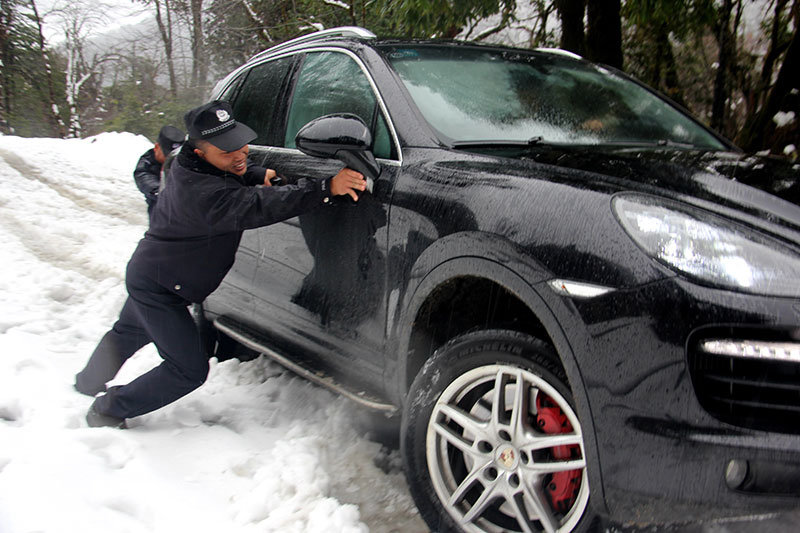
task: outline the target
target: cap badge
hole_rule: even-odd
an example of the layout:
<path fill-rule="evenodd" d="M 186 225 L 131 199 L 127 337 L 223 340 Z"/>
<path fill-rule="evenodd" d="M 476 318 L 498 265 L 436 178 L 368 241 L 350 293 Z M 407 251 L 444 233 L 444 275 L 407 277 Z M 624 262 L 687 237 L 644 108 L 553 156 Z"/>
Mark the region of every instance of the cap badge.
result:
<path fill-rule="evenodd" d="M 216 115 L 220 122 L 224 122 L 228 120 L 229 120 L 230 116 L 228 112 L 223 109 L 219 109 L 216 111 Z"/>

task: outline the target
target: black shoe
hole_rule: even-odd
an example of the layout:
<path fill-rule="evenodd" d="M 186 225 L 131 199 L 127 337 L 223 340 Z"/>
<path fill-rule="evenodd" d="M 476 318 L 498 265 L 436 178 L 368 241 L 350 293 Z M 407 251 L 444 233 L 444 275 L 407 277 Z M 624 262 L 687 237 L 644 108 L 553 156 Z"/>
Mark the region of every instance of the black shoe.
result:
<path fill-rule="evenodd" d="M 80 393 L 88 396 L 95 397 L 98 393 L 107 391 L 105 385 L 101 388 L 97 389 L 92 389 L 79 385 L 77 381 L 74 385 L 75 390 Z"/>
<path fill-rule="evenodd" d="M 127 429 L 127 425 L 125 419 L 99 413 L 95 408 L 94 402 L 86 414 L 86 420 L 89 427 L 110 427 L 120 429 Z"/>

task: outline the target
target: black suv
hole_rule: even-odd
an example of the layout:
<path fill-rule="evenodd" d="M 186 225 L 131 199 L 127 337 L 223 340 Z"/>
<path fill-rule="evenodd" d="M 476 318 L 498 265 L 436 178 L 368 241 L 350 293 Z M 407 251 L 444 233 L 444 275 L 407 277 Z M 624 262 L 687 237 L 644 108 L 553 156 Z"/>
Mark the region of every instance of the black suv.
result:
<path fill-rule="evenodd" d="M 201 309 L 216 331 L 370 407 L 401 416 L 401 449 L 411 493 L 430 528 L 439 531 L 572 531 L 592 528 L 601 516 L 640 523 L 658 523 L 794 508 L 800 503 L 800 168 L 785 161 L 746 155 L 671 102 L 618 71 L 558 50 L 525 50 L 460 43 L 381 40 L 362 28 L 335 28 L 296 39 L 258 54 L 219 83 L 212 97 L 231 101 L 236 117 L 259 133 L 250 150 L 254 161 L 286 177 L 328 178 L 345 164 L 368 175 L 370 186 L 357 203 L 347 199 L 277 225 L 245 232 L 233 269 Z"/>

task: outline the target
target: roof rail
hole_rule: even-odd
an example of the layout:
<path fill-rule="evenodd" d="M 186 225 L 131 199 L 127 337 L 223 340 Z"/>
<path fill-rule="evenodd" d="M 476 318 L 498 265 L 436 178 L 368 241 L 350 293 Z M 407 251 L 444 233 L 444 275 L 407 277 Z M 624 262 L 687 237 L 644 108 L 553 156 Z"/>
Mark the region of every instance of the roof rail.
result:
<path fill-rule="evenodd" d="M 551 53 L 580 60 L 584 58 L 576 53 L 560 48 L 540 47 L 535 49 L 535 51 L 543 52 L 547 53 Z"/>
<path fill-rule="evenodd" d="M 269 48 L 251 57 L 249 61 L 251 61 L 259 58 L 299 44 L 338 37 L 353 37 L 367 39 L 375 39 L 376 35 L 367 29 L 355 26 L 343 26 L 319 31 L 304 35 L 284 42 Z"/>

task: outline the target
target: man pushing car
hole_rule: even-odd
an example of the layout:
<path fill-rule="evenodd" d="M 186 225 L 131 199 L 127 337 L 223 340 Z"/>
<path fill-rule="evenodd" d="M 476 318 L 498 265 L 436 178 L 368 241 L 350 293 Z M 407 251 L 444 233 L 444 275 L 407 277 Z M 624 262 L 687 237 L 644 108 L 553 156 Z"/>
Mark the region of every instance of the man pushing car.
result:
<path fill-rule="evenodd" d="M 95 399 L 86 416 L 88 426 L 126 427 L 125 420 L 156 410 L 191 392 L 204 382 L 208 373 L 208 359 L 202 349 L 200 337 L 188 308 L 191 303 L 199 303 L 215 290 L 233 264 L 243 230 L 269 225 L 330 204 L 333 196 L 348 195 L 357 201 L 358 193 L 365 190 L 366 182 L 361 174 L 346 167 L 326 180 L 300 179 L 295 185 L 269 186 L 275 171 L 247 164 L 248 144 L 258 136 L 251 128 L 235 120 L 228 102 L 214 101 L 189 111 L 184 117 L 189 137 L 170 168 L 170 177 L 153 210 L 148 230 L 131 257 L 126 272 L 127 299 L 114 326 L 103 337 L 83 370 L 77 374 L 75 387 L 79 392 L 93 396 L 106 391 Z M 152 341 L 164 362 L 126 385 L 105 388 L 128 358 Z"/>

